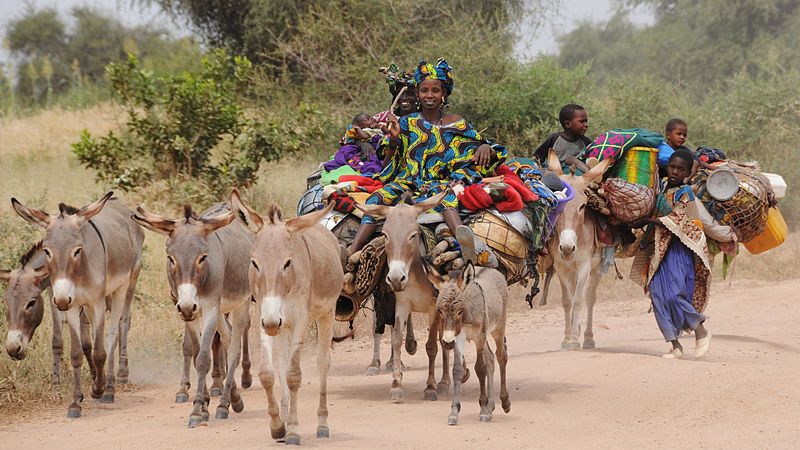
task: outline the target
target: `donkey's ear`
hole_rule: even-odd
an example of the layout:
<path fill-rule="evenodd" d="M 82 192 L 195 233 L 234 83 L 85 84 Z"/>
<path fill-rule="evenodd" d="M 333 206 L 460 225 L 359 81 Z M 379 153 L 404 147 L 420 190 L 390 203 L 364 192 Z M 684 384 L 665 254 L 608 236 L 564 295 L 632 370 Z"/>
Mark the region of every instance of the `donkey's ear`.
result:
<path fill-rule="evenodd" d="M 334 208 L 334 202 L 332 201 L 323 209 L 288 220 L 285 225 L 289 233 L 294 233 L 302 230 L 319 223 L 325 215 L 329 213 Z"/>
<path fill-rule="evenodd" d="M 100 199 L 85 206 L 78 211 L 76 215 L 80 217 L 84 220 L 88 220 L 100 212 L 104 207 L 108 201 L 113 195 L 113 191 L 109 191 Z"/>
<path fill-rule="evenodd" d="M 453 191 L 449 188 L 436 195 L 421 202 L 415 204 L 414 206 L 417 210 L 418 215 L 423 214 L 429 210 L 439 205 L 446 196 Z"/>
<path fill-rule="evenodd" d="M 372 216 L 382 217 L 386 217 L 389 213 L 391 206 L 381 205 L 360 204 L 356 203 L 355 207 L 366 214 Z"/>
<path fill-rule="evenodd" d="M 233 211 L 227 211 L 224 213 L 207 219 L 203 219 L 202 221 L 204 228 L 205 234 L 210 234 L 218 229 L 223 227 L 227 225 L 234 220 L 236 216 Z"/>
<path fill-rule="evenodd" d="M 473 265 L 471 261 L 468 261 L 465 267 L 462 272 L 461 276 L 458 283 L 460 289 L 463 290 L 468 286 L 475 280 L 476 272 L 475 266 Z"/>
<path fill-rule="evenodd" d="M 611 162 L 611 159 L 605 159 L 593 167 L 588 171 L 581 176 L 590 181 L 594 180 L 601 177 L 605 172 L 608 168 Z"/>
<path fill-rule="evenodd" d="M 164 218 L 155 214 L 147 213 L 141 206 L 137 208 L 137 213 L 131 216 L 131 219 L 141 226 L 151 231 L 168 236 L 174 231 L 176 221 Z"/>
<path fill-rule="evenodd" d="M 441 290 L 446 282 L 446 281 L 438 272 L 433 265 L 430 264 L 427 260 L 423 259 L 423 268 L 429 281 L 433 284 L 436 289 Z"/>
<path fill-rule="evenodd" d="M 561 163 L 555 151 L 551 148 L 548 153 L 548 164 L 547 169 L 553 172 L 560 177 L 564 175 L 561 165 Z"/>
<path fill-rule="evenodd" d="M 11 270 L 0 269 L 0 282 L 9 282 L 11 277 Z"/>
<path fill-rule="evenodd" d="M 233 188 L 230 197 L 230 205 L 236 216 L 249 228 L 251 232 L 256 233 L 262 228 L 264 223 L 262 218 L 253 210 L 251 208 L 244 204 L 240 197 L 240 194 L 237 188 Z"/>
<path fill-rule="evenodd" d="M 11 201 L 13 209 L 25 220 L 30 223 L 45 228 L 47 227 L 51 219 L 49 214 L 42 210 L 30 208 L 22 204 L 12 196 Z"/>
<path fill-rule="evenodd" d="M 49 276 L 49 272 L 46 265 L 42 265 L 33 269 L 33 273 L 34 280 L 37 286 L 41 287 L 43 283 Z"/>

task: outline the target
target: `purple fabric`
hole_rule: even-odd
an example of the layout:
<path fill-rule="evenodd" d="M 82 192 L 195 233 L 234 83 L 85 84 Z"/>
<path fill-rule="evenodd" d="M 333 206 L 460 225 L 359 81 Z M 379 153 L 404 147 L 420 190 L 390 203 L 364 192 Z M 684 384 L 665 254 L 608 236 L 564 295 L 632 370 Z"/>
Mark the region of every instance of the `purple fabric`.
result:
<path fill-rule="evenodd" d="M 382 172 L 382 167 L 381 162 L 375 153 L 371 154 L 366 160 L 361 160 L 362 150 L 357 144 L 345 144 L 335 154 L 333 159 L 323 164 L 324 169 L 329 172 L 345 165 L 348 165 L 362 175 L 372 175 Z"/>
<path fill-rule="evenodd" d="M 666 253 L 649 285 L 655 319 L 666 341 L 676 340 L 681 330 L 693 330 L 705 320 L 704 316 L 695 310 L 692 303 L 695 286 L 694 256 L 690 249 L 683 244 L 677 237 L 673 237 Z"/>

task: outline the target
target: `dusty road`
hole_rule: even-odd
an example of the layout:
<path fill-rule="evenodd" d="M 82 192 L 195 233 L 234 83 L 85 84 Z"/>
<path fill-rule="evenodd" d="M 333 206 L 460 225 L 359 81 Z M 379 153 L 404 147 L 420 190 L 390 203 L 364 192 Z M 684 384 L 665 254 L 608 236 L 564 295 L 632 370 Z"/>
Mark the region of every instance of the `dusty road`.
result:
<path fill-rule="evenodd" d="M 449 397 L 432 403 L 422 400 L 426 362 L 423 346 L 414 357 L 406 357 L 406 402 L 396 405 L 387 400 L 391 375 L 384 372 L 374 378 L 363 375 L 370 353 L 367 340 L 345 342 L 335 347 L 329 389 L 331 439 L 315 439 L 317 380 L 313 353 L 304 360 L 304 379 L 300 394 L 300 432 L 304 446 L 332 448 L 539 448 L 682 447 L 697 448 L 798 448 L 800 431 L 800 280 L 772 283 L 739 280 L 732 287 L 717 283 L 712 293 L 708 326 L 714 335 L 710 353 L 702 360 L 667 361 L 658 356 L 666 350 L 643 296 L 624 301 L 599 302 L 596 314 L 597 351 L 559 352 L 563 326 L 560 306 L 531 311 L 514 310 L 509 332 L 509 386 L 513 410 L 506 416 L 498 406 L 492 424 L 478 423 L 477 386 L 474 375 L 464 388 L 460 426 L 448 427 Z M 250 448 L 280 445 L 270 440 L 264 393 L 257 383 L 244 393 L 245 411 L 225 421 L 211 420 L 206 427 L 190 430 L 185 427 L 190 406 L 173 404 L 178 376 L 118 394 L 115 405 L 101 405 L 86 399 L 81 420 L 66 420 L 62 408 L 0 428 L 0 448 Z M 684 338 L 685 347 L 692 349 L 693 337 Z M 474 364 L 474 352 L 470 350 L 467 360 Z M 212 414 L 218 400 L 212 399 Z"/>

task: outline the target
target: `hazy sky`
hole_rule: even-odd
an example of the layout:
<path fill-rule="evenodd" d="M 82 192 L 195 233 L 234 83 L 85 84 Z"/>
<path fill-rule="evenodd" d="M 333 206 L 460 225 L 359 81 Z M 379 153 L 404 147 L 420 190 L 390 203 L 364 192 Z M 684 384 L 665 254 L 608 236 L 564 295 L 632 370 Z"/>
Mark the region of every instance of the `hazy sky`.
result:
<path fill-rule="evenodd" d="M 550 22 L 539 29 L 533 29 L 522 24 L 520 32 L 521 38 L 516 47 L 517 54 L 522 58 L 531 58 L 540 53 L 553 53 L 557 50 L 555 35 L 573 30 L 578 22 L 584 19 L 600 21 L 608 17 L 612 0 L 562 0 L 558 14 Z M 187 33 L 178 28 L 154 6 L 148 7 L 141 5 L 141 1 L 135 3 L 129 0 L 0 0 L 0 32 L 5 34 L 5 25 L 9 20 L 22 16 L 28 3 L 38 8 L 56 6 L 66 17 L 73 6 L 85 5 L 93 6 L 119 17 L 123 23 L 132 25 L 151 24 L 175 30 L 179 33 Z M 644 11 L 635 11 L 634 16 L 638 23 L 652 21 L 652 14 Z M 5 59 L 5 52 L 0 49 L 0 58 Z"/>

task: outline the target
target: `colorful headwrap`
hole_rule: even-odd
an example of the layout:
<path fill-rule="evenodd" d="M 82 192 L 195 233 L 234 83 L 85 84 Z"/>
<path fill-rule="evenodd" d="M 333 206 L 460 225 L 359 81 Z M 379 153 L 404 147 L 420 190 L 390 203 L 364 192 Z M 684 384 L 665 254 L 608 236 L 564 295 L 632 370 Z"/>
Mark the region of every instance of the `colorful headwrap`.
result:
<path fill-rule="evenodd" d="M 389 86 L 389 90 L 392 96 L 396 97 L 404 86 L 410 88 L 414 87 L 414 81 L 412 76 L 408 72 L 401 70 L 397 64 L 392 63 L 387 67 L 382 67 L 378 70 L 387 76 L 385 80 Z"/>
<path fill-rule="evenodd" d="M 451 70 L 451 68 L 443 58 L 439 58 L 436 64 L 430 64 L 423 60 L 418 65 L 414 75 L 414 82 L 416 86 L 428 79 L 435 79 L 440 80 L 443 82 L 447 97 L 451 95 L 454 85 L 454 79 Z"/>

